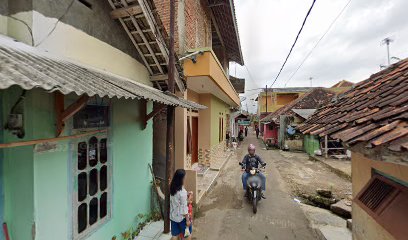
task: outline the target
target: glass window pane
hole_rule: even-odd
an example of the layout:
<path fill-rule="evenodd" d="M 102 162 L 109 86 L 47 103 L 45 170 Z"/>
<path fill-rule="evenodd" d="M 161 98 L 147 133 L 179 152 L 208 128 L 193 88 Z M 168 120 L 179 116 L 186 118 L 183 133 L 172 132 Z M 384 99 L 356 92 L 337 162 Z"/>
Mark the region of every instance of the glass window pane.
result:
<path fill-rule="evenodd" d="M 93 198 L 90 202 L 89 211 L 89 224 L 92 225 L 97 221 L 98 215 L 98 202 L 97 198 Z"/>
<path fill-rule="evenodd" d="M 92 169 L 89 176 L 89 192 L 90 196 L 91 196 L 95 195 L 98 189 L 98 178 L 97 169 Z"/>
<path fill-rule="evenodd" d="M 86 142 L 82 142 L 78 143 L 78 169 L 81 170 L 85 169 L 87 164 L 87 146 Z"/>
<path fill-rule="evenodd" d="M 107 161 L 107 139 L 101 139 L 100 142 L 100 162 L 102 163 L 106 163 Z"/>
<path fill-rule="evenodd" d="M 87 223 L 87 206 L 85 202 L 78 207 L 78 233 L 80 233 L 86 229 Z"/>
<path fill-rule="evenodd" d="M 100 190 L 103 191 L 107 188 L 107 167 L 106 165 L 104 166 L 100 169 Z"/>
<path fill-rule="evenodd" d="M 107 214 L 107 194 L 106 192 L 102 194 L 100 200 L 100 217 L 101 219 L 105 217 Z"/>
<path fill-rule="evenodd" d="M 86 198 L 87 194 L 87 174 L 85 173 L 80 173 L 78 176 L 78 200 L 79 202 L 83 201 Z"/>
<path fill-rule="evenodd" d="M 96 137 L 92 137 L 89 141 L 89 152 L 88 150 L 89 165 L 92 167 L 96 165 L 98 160 L 98 141 Z"/>

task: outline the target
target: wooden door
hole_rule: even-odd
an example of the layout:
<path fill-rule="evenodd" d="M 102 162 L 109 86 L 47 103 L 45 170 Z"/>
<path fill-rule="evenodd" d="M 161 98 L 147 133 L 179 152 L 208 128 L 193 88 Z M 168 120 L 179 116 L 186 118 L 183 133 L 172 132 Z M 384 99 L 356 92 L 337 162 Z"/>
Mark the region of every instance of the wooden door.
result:
<path fill-rule="evenodd" d="M 192 164 L 198 162 L 198 117 L 192 117 L 192 143 L 191 141 L 192 149 Z"/>

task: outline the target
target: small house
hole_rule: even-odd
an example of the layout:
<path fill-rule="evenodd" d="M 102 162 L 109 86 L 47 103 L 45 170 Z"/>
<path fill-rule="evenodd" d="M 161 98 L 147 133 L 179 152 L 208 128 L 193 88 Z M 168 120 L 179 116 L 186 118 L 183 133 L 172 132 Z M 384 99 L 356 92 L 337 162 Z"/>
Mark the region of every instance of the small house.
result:
<path fill-rule="evenodd" d="M 329 90 L 324 88 L 315 88 L 296 99 L 260 120 L 264 123 L 264 132 L 263 139 L 268 145 L 279 146 L 281 149 L 286 147 L 293 150 L 303 150 L 303 135 L 295 129 L 299 124 L 303 123 L 318 107 L 330 101 L 335 94 Z"/>

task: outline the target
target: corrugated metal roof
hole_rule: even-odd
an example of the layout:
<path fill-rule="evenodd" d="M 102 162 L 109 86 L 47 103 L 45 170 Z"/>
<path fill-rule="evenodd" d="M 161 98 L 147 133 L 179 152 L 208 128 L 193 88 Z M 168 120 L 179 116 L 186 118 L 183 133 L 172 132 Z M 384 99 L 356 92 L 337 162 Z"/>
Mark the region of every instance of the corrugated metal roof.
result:
<path fill-rule="evenodd" d="M 317 109 L 292 109 L 293 113 L 294 112 L 303 118 L 306 119 L 313 114 L 316 110 Z"/>
<path fill-rule="evenodd" d="M 191 109 L 205 109 L 206 107 L 193 102 L 182 99 L 170 94 L 166 94 L 159 90 L 114 74 L 87 66 L 43 52 L 35 48 L 16 41 L 3 35 L 0 35 L 0 89 L 6 89 L 13 85 L 17 85 L 27 90 L 35 88 L 41 88 L 50 92 L 59 91 L 64 94 L 75 93 L 79 95 L 97 96 L 101 97 L 133 99 L 143 99 L 158 102 L 167 105 L 178 106 Z"/>

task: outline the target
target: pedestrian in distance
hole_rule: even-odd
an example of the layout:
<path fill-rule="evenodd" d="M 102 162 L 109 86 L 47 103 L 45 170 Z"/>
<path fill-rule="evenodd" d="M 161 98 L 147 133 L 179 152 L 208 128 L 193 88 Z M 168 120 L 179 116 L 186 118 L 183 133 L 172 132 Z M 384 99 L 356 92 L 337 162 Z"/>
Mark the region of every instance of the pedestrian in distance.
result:
<path fill-rule="evenodd" d="M 255 129 L 256 131 L 256 137 L 258 140 L 259 136 L 259 131 L 260 131 L 258 126 L 256 125 Z"/>
<path fill-rule="evenodd" d="M 248 133 L 248 127 L 246 125 L 245 130 L 245 137 L 247 137 Z"/>
<path fill-rule="evenodd" d="M 230 133 L 230 131 L 227 131 L 226 134 L 226 146 L 228 150 L 229 147 Z"/>
<path fill-rule="evenodd" d="M 182 236 L 181 240 L 182 239 L 191 239 L 192 229 L 192 225 L 191 218 L 189 212 L 189 195 L 184 186 L 184 181 L 186 173 L 184 169 L 178 169 L 175 173 L 171 182 L 170 189 L 170 211 L 171 229 L 172 239 L 175 240 L 180 236 Z"/>

